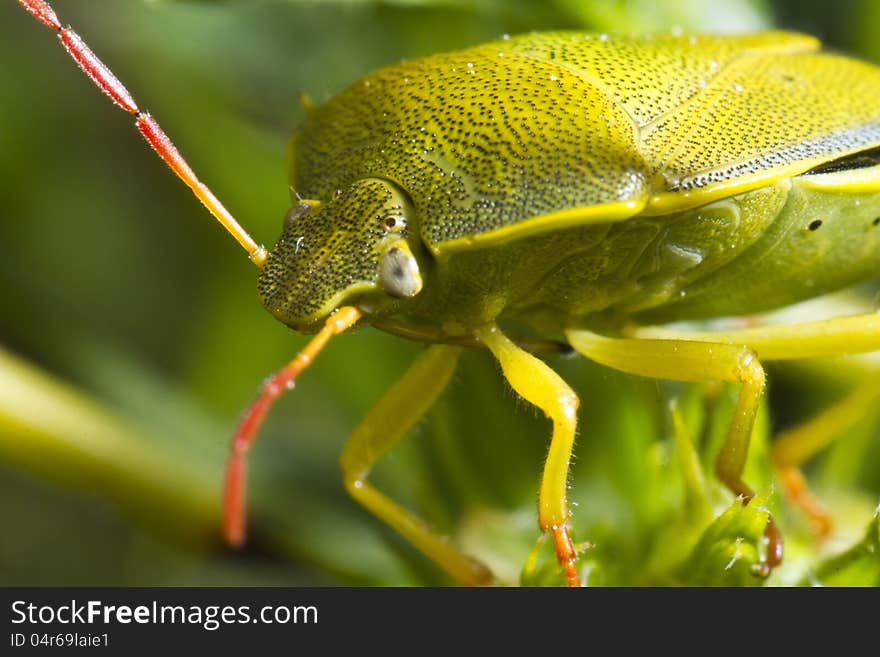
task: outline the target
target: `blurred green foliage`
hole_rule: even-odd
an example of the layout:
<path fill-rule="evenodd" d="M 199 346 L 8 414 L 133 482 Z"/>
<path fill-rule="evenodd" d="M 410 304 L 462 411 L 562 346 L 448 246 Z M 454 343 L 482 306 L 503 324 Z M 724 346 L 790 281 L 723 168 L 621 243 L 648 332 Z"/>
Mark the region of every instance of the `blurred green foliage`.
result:
<path fill-rule="evenodd" d="M 271 415 L 252 456 L 251 539 L 245 551 L 233 554 L 219 542 L 219 493 L 229 434 L 263 377 L 287 361 L 306 340 L 271 319 L 256 303 L 253 267 L 140 141 L 127 116 L 111 107 L 73 67 L 53 37 L 11 1 L 0 6 L 0 370 L 0 584 L 292 584 L 445 584 L 449 581 L 412 548 L 345 497 L 336 460 L 348 432 L 422 347 L 368 329 L 338 339 Z M 362 74 L 395 61 L 532 29 L 740 31 L 772 26 L 811 31 L 840 50 L 879 60 L 880 12 L 871 0 L 836 3 L 832 13 L 825 2 L 582 0 L 527 1 L 428 0 L 308 2 L 78 2 L 55 0 L 56 9 L 112 67 L 173 137 L 201 176 L 260 241 L 272 243 L 289 202 L 284 154 L 289 133 L 302 117 L 298 91 L 320 102 Z M 582 423 L 571 482 L 575 538 L 593 543 L 582 554 L 583 573 L 592 585 L 734 585 L 762 583 L 749 574 L 761 550 L 762 503 L 743 507 L 713 481 L 709 465 L 729 415 L 733 390 L 683 386 L 624 376 L 576 358 L 554 357 L 550 362 L 582 396 Z M 453 385 L 416 431 L 377 466 L 376 484 L 489 564 L 503 583 L 551 584 L 560 582 L 550 546 L 536 546 L 536 488 L 549 433 L 546 421 L 513 397 L 486 353 L 467 352 Z M 772 410 L 759 422 L 748 475 L 779 519 L 787 539 L 788 559 L 768 583 L 879 584 L 877 518 L 871 515 L 880 494 L 880 456 L 875 422 L 867 421 L 812 464 L 809 475 L 838 524 L 831 538 L 818 544 L 801 514 L 781 503 L 765 458 L 771 427 L 807 417 L 880 368 L 864 358 L 844 364 L 807 363 L 772 371 Z M 685 431 L 674 433 L 667 404 L 678 402 Z"/>

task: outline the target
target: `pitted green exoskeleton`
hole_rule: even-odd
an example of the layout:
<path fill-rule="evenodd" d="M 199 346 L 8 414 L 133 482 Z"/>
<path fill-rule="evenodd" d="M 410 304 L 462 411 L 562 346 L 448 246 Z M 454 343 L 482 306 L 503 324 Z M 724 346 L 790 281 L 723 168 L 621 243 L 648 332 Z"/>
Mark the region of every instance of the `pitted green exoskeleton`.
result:
<path fill-rule="evenodd" d="M 416 232 L 408 226 L 413 216 L 413 208 L 406 194 L 393 184 L 381 179 L 364 179 L 334 193 L 326 202 L 298 200 L 285 217 L 282 235 L 270 253 L 259 280 L 261 302 L 278 318 L 303 330 L 319 324 L 346 299 L 355 296 L 371 300 L 378 306 L 394 306 L 393 300 L 413 297 L 421 290 L 422 280 L 415 252 L 423 252 Z"/>
<path fill-rule="evenodd" d="M 542 349 L 569 348 L 606 366 L 643 376 L 691 381 L 731 381 L 742 385 L 735 416 L 715 464 L 718 478 L 748 500 L 755 494 L 742 478 L 754 417 L 766 381 L 761 361 L 877 350 L 880 346 L 880 317 L 872 314 L 798 325 L 697 333 L 649 326 L 672 321 L 749 314 L 786 305 L 878 275 L 880 258 L 880 70 L 866 63 L 821 51 L 817 40 L 797 34 L 766 33 L 733 37 L 667 36 L 622 37 L 573 33 L 535 33 L 401 63 L 368 75 L 311 111 L 291 142 L 291 176 L 296 195 L 277 244 L 267 252 L 245 233 L 191 171 L 155 122 L 42 0 L 19 0 L 26 10 L 58 33 L 68 50 L 104 92 L 135 117 L 139 130 L 244 247 L 260 269 L 260 300 L 279 320 L 298 330 L 319 332 L 301 354 L 266 383 L 235 434 L 226 487 L 226 536 L 234 544 L 244 538 L 244 458 L 269 407 L 332 337 L 354 325 L 369 325 L 432 344 L 357 427 L 341 458 L 346 487 L 354 497 L 460 581 L 471 584 L 492 582 L 491 573 L 372 487 L 367 478 L 374 463 L 427 411 L 453 376 L 461 346 L 483 346 L 493 353 L 514 390 L 549 416 L 554 430 L 539 492 L 538 523 L 552 537 L 566 582 L 578 585 L 577 549 L 570 535 L 566 485 L 580 402 L 572 389 L 537 355 Z M 789 480 L 804 454 L 789 440 L 773 455 Z M 771 520 L 765 572 L 781 559 L 781 537 Z"/>

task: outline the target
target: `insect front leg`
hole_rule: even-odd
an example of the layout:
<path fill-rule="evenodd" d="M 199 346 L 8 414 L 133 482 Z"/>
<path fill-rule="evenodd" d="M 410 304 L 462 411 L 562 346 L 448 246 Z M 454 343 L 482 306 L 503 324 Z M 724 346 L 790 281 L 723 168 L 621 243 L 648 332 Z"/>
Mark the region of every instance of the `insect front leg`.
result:
<path fill-rule="evenodd" d="M 743 345 L 689 341 L 684 339 L 610 338 L 582 330 L 570 330 L 565 333 L 569 342 L 574 349 L 591 360 L 624 372 L 648 377 L 686 381 L 729 381 L 741 384 L 741 390 L 727 435 L 716 461 L 716 475 L 727 487 L 747 501 L 754 497 L 754 492 L 742 479 L 756 413 L 765 387 L 764 371 L 754 350 Z M 766 561 L 761 567 L 761 574 L 766 574 L 782 561 L 782 538 L 771 517 L 765 531 L 768 541 Z"/>
<path fill-rule="evenodd" d="M 539 492 L 539 521 L 542 531 L 551 533 L 555 543 L 558 561 L 563 568 L 568 586 L 581 586 L 577 568 L 577 551 L 568 531 L 569 511 L 566 498 L 566 491 L 569 467 L 574 443 L 579 401 L 576 395 L 560 376 L 542 361 L 524 350 L 506 337 L 494 325 L 477 331 L 477 336 L 492 352 L 500 363 L 505 377 L 516 392 L 525 399 L 542 410 L 553 423 L 553 432 Z"/>
<path fill-rule="evenodd" d="M 245 541 L 245 510 L 247 455 L 270 408 L 285 391 L 293 387 L 296 377 L 309 366 L 331 338 L 351 328 L 361 316 L 361 312 L 351 306 L 340 308 L 328 317 L 324 326 L 295 358 L 283 368 L 264 381 L 257 398 L 246 410 L 233 436 L 230 456 L 227 464 L 224 488 L 224 535 L 228 544 L 234 547 L 240 547 Z"/>
<path fill-rule="evenodd" d="M 366 479 L 379 458 L 408 432 L 411 427 L 428 411 L 448 384 L 455 370 L 461 348 L 447 345 L 433 345 L 424 352 L 374 406 L 354 430 L 341 455 L 340 462 L 346 488 L 353 498 L 400 534 L 459 582 L 472 586 L 490 584 L 493 576 L 484 565 L 459 551 L 445 539 L 437 534 L 426 524 L 373 487 Z"/>

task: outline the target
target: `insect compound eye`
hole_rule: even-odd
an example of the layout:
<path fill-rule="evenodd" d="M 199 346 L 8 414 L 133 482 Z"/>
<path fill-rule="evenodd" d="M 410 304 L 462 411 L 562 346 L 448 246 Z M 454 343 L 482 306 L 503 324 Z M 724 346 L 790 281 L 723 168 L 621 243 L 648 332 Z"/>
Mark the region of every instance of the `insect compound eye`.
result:
<path fill-rule="evenodd" d="M 401 215 L 388 215 L 383 218 L 382 223 L 384 230 L 389 233 L 402 233 L 406 227 L 406 221 Z"/>
<path fill-rule="evenodd" d="M 285 215 L 283 224 L 285 228 L 287 228 L 296 222 L 308 213 L 313 207 L 307 202 L 302 201 L 298 203 L 290 208 Z"/>
<path fill-rule="evenodd" d="M 391 296 L 400 299 L 413 297 L 421 291 L 423 284 L 418 264 L 405 241 L 401 240 L 401 243 L 390 247 L 381 256 L 379 265 L 380 269 L 379 274 L 384 291 Z"/>

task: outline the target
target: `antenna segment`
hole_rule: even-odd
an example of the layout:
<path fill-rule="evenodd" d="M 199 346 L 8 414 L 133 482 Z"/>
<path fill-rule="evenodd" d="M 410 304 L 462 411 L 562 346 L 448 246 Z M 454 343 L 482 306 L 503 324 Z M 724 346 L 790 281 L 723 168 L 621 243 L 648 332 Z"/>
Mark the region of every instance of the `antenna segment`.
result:
<path fill-rule="evenodd" d="M 197 176 L 155 119 L 147 112 L 141 110 L 131 94 L 114 74 L 90 49 L 80 36 L 70 28 L 62 26 L 53 9 L 45 0 L 19 0 L 20 4 L 38 21 L 57 32 L 62 45 L 87 76 L 120 108 L 134 117 L 137 129 L 165 163 L 189 188 L 208 210 L 239 243 L 247 252 L 251 261 L 262 268 L 267 258 L 266 249 L 254 241 L 213 193 Z"/>

